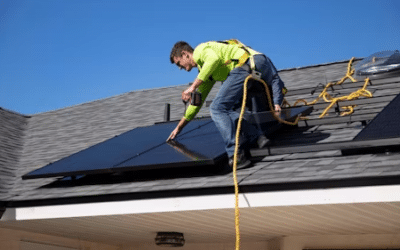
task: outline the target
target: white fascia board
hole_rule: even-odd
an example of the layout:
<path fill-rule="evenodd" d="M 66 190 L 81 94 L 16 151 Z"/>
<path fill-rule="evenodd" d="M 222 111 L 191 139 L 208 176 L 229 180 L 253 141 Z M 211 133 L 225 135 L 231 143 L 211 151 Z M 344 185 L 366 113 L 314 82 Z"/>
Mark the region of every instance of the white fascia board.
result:
<path fill-rule="evenodd" d="M 366 203 L 389 202 L 400 202 L 400 185 L 391 185 L 389 186 L 356 187 L 350 188 L 335 188 L 323 189 L 309 190 L 273 192 L 251 193 L 245 194 L 250 203 L 251 207 L 262 207 L 285 206 L 310 205 L 342 204 L 355 203 Z"/>
<path fill-rule="evenodd" d="M 60 205 L 14 208 L 7 208 L 1 220 L 17 220 L 48 219 L 78 217 L 131 214 L 171 212 L 200 210 L 223 209 L 230 209 L 234 208 L 234 194 L 226 194 L 224 195 L 209 195 L 190 197 L 168 198 L 151 199 L 127 201 L 109 202 L 104 202 L 81 204 Z M 305 205 L 339 204 L 354 203 L 400 202 L 400 185 L 390 185 L 386 186 L 363 187 L 341 188 L 336 188 L 308 190 L 244 193 L 240 194 L 239 199 L 240 208 L 263 207 L 296 206 Z"/>
<path fill-rule="evenodd" d="M 150 199 L 126 201 L 89 203 L 83 204 L 59 205 L 15 208 L 7 208 L 3 218 L 6 220 L 18 220 L 45 219 L 94 216 L 133 214 L 185 211 L 232 208 L 234 203 L 234 195 L 211 195 L 209 196 L 181 197 L 182 198 L 168 198 Z M 239 201 L 240 203 L 244 204 L 245 202 L 242 195 Z"/>

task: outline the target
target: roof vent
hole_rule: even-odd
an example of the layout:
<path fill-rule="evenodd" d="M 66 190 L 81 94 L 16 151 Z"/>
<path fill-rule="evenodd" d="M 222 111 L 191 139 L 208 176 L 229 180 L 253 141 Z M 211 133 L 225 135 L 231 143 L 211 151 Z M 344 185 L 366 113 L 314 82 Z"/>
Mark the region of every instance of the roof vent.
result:
<path fill-rule="evenodd" d="M 400 75 L 400 52 L 397 50 L 393 51 L 383 51 L 375 53 L 357 63 L 355 67 L 355 73 L 356 77 L 360 78 L 373 76 L 378 75 L 380 76 L 384 74 L 396 75 Z"/>
<path fill-rule="evenodd" d="M 169 122 L 170 120 L 170 105 L 169 103 L 165 103 L 164 116 L 164 122 Z"/>
<path fill-rule="evenodd" d="M 184 238 L 183 233 L 173 232 L 158 232 L 156 237 L 155 240 L 156 245 L 160 246 L 169 247 L 181 247 L 183 246 L 185 242 Z"/>

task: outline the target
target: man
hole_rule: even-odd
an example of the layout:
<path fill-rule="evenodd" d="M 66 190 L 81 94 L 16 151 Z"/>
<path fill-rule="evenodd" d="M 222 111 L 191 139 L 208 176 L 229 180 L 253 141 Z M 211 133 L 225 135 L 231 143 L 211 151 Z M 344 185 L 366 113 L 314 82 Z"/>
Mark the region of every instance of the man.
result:
<path fill-rule="evenodd" d="M 234 44 L 227 42 L 217 42 L 213 41 L 200 44 L 194 49 L 186 42 L 181 41 L 176 43 L 172 49 L 170 56 L 171 63 L 175 64 L 180 68 L 190 72 L 194 67 L 198 67 L 199 73 L 193 84 L 182 93 L 182 100 L 186 102 L 190 101 L 191 97 L 191 93 L 197 90 L 202 94 L 202 104 L 216 81 L 223 81 L 222 85 L 211 105 L 210 110 L 212 119 L 219 130 L 222 136 L 229 159 L 229 164 L 233 167 L 233 159 L 235 143 L 236 128 L 236 124 L 239 114 L 233 110 L 237 107 L 243 96 L 243 84 L 245 79 L 249 74 L 249 66 L 245 67 L 245 64 L 255 67 L 256 72 L 261 73 L 261 77 L 272 89 L 273 100 L 275 111 L 280 112 L 283 99 L 282 89 L 284 85 L 278 74 L 276 69 L 268 57 L 256 51 L 238 44 Z M 202 107 L 190 105 L 185 114 L 177 126 L 170 135 L 167 140 L 173 140 L 187 124 L 191 121 Z M 242 168 L 246 167 L 250 164 L 241 145 L 240 151 L 238 157 L 237 167 Z M 254 128 L 247 126 L 247 136 L 250 141 L 259 138 L 265 138 Z"/>

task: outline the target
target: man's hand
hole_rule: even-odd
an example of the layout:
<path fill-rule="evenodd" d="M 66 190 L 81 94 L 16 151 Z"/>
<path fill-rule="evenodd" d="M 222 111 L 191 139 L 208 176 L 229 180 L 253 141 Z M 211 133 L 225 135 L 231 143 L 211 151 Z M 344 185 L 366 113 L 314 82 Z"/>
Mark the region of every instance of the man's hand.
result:
<path fill-rule="evenodd" d="M 176 137 L 189 122 L 190 121 L 187 121 L 183 116 L 182 118 L 176 127 L 171 133 L 167 140 L 166 141 L 174 140 Z"/>
<path fill-rule="evenodd" d="M 196 90 L 203 82 L 203 81 L 197 78 L 196 78 L 192 85 L 189 88 L 182 92 L 182 99 L 185 103 L 186 102 L 190 101 L 191 97 L 191 93 L 196 91 Z"/>
<path fill-rule="evenodd" d="M 191 98 L 191 93 L 195 91 L 196 90 L 192 88 L 192 86 L 190 87 L 184 91 L 182 93 L 182 100 L 185 102 L 189 102 Z"/>
<path fill-rule="evenodd" d="M 180 131 L 179 127 L 176 127 L 171 133 L 167 140 L 166 141 L 174 140 L 178 134 L 179 134 L 181 130 Z"/>
<path fill-rule="evenodd" d="M 276 104 L 275 105 L 275 112 L 280 113 L 281 112 L 281 108 L 280 105 Z"/>

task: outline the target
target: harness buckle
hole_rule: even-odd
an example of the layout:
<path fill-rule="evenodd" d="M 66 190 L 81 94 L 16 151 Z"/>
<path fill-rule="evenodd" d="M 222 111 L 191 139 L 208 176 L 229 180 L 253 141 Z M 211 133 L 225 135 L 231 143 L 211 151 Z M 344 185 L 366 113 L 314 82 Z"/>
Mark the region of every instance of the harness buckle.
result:
<path fill-rule="evenodd" d="M 261 78 L 262 73 L 261 75 L 261 73 L 255 70 L 252 70 L 252 74 L 251 72 L 252 76 L 253 77 L 260 80 Z"/>

